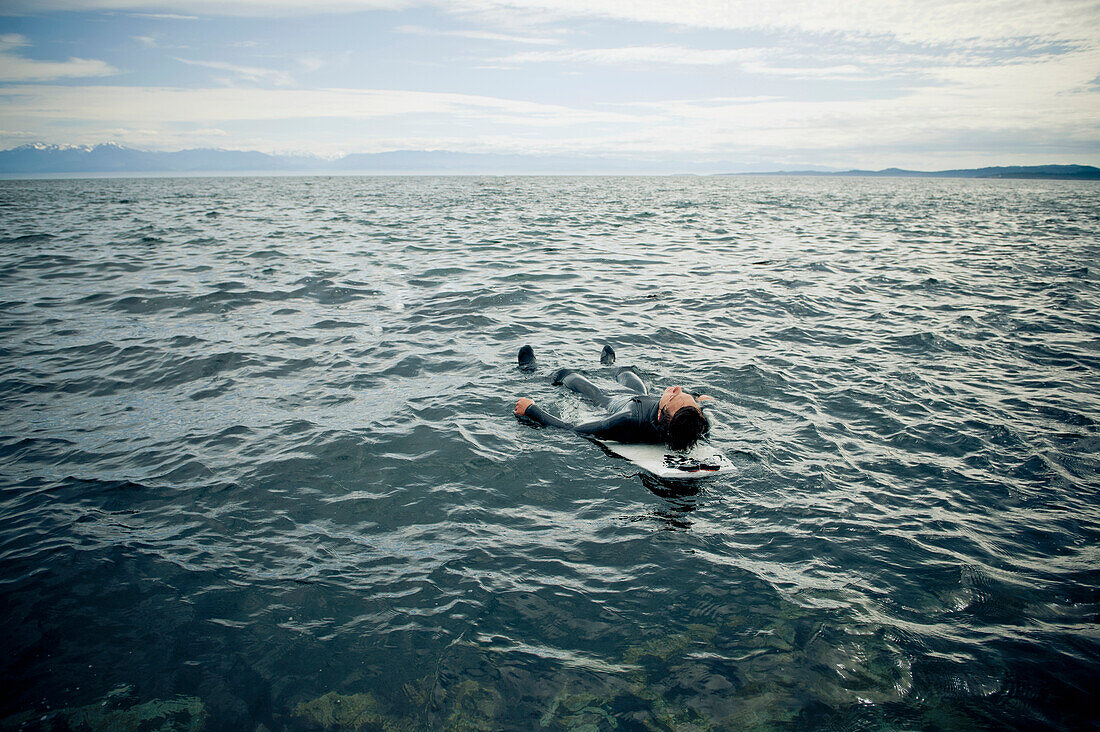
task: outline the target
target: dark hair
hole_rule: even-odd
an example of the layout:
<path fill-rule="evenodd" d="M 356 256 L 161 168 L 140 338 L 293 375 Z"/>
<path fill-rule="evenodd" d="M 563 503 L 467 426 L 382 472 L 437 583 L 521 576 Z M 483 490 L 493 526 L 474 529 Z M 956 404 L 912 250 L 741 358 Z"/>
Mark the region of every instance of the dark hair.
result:
<path fill-rule="evenodd" d="M 693 446 L 698 440 L 709 432 L 709 421 L 698 407 L 692 406 L 684 406 L 679 409 L 668 422 L 665 432 L 665 440 L 668 447 L 674 450 L 686 450 Z"/>

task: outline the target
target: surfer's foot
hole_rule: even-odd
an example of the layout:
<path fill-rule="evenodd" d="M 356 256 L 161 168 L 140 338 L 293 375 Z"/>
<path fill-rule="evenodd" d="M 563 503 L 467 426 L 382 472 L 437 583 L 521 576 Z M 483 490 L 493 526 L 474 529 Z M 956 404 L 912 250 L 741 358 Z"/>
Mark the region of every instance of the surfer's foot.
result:
<path fill-rule="evenodd" d="M 609 345 L 604 345 L 601 354 L 601 364 L 606 365 L 610 365 L 614 364 L 616 356 L 614 349 Z"/>
<path fill-rule="evenodd" d="M 529 345 L 523 345 L 519 351 L 518 358 L 518 366 L 521 370 L 528 371 L 534 370 L 537 366 L 533 348 Z"/>
<path fill-rule="evenodd" d="M 551 377 L 551 383 L 554 385 L 561 385 L 566 377 L 574 372 L 574 370 L 566 368 L 561 368 L 554 372 Z"/>

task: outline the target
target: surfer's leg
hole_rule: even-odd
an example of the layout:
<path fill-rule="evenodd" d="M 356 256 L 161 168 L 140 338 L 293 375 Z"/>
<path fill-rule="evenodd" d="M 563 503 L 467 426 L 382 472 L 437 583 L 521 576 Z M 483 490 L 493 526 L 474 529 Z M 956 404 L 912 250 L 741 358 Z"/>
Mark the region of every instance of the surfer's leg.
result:
<path fill-rule="evenodd" d="M 563 385 L 587 398 L 599 406 L 606 406 L 610 399 L 595 385 L 589 381 L 583 376 L 569 369 L 560 369 L 552 375 L 552 383 Z"/>
<path fill-rule="evenodd" d="M 637 394 L 648 395 L 648 389 L 632 366 L 628 366 L 619 369 L 616 379 L 619 383 Z"/>

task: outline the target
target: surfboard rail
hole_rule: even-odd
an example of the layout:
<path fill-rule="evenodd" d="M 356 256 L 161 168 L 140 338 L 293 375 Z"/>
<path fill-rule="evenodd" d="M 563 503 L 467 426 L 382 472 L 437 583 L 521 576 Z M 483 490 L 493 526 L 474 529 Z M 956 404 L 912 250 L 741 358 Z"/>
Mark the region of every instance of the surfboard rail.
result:
<path fill-rule="evenodd" d="M 627 460 L 646 471 L 660 478 L 687 480 L 695 480 L 730 473 L 736 470 L 734 464 L 721 452 L 709 444 L 702 444 L 685 453 L 671 451 L 665 445 L 640 443 L 636 444 L 597 439 L 596 442 L 612 453 Z"/>

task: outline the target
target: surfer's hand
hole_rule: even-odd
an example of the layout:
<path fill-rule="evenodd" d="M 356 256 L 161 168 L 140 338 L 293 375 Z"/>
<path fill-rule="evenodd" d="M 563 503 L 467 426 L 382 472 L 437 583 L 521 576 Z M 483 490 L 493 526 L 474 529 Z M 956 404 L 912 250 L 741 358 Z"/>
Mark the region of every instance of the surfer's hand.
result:
<path fill-rule="evenodd" d="M 700 395 L 695 397 L 697 402 L 710 401 L 714 401 L 714 397 L 707 395 Z"/>
<path fill-rule="evenodd" d="M 524 397 L 519 399 L 516 404 L 514 412 L 516 416 L 524 416 L 528 408 L 534 404 L 532 399 Z"/>

